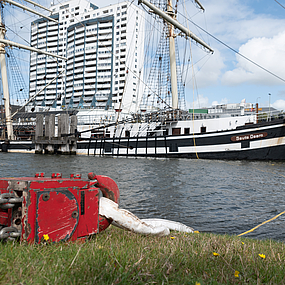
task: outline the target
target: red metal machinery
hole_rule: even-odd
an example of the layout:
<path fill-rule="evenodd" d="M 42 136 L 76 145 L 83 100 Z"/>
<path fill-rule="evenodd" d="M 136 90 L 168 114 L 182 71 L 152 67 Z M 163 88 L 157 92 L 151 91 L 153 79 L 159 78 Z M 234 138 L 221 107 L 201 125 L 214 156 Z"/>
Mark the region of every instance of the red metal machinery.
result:
<path fill-rule="evenodd" d="M 26 241 L 30 243 L 39 243 L 46 238 L 53 242 L 79 239 L 98 233 L 108 227 L 111 221 L 104 218 L 99 215 L 99 199 L 102 195 L 118 203 L 119 195 L 119 190 L 116 183 L 110 178 L 105 176 L 97 175 L 91 172 L 87 175 L 90 180 L 82 180 L 80 174 L 70 175 L 70 179 L 62 178 L 60 173 L 53 173 L 51 178 L 45 178 L 43 173 L 37 173 L 34 177 L 12 178 L 0 178 L 0 239 L 20 237 L 21 241 Z"/>

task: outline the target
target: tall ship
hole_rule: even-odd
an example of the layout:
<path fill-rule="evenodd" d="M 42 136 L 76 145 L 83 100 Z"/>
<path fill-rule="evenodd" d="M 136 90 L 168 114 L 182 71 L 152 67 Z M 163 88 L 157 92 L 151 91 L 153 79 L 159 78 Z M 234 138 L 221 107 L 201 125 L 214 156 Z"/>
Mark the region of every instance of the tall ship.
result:
<path fill-rule="evenodd" d="M 116 28 L 122 26 L 122 13 L 126 15 L 133 3 L 128 3 L 125 11 L 120 5 L 116 6 L 116 13 L 109 15 L 114 8 L 104 9 L 105 15 L 94 20 L 85 18 L 72 25 L 65 28 L 63 23 L 62 34 L 66 36 L 67 43 L 57 50 L 65 51 L 60 61 L 50 67 L 57 70 L 56 85 L 59 89 L 46 90 L 44 94 L 37 94 L 37 90 L 48 82 L 37 82 L 38 73 L 31 77 L 30 90 L 30 102 L 26 105 L 29 111 L 42 112 L 47 110 L 56 112 L 58 106 L 64 106 L 62 112 L 75 114 L 77 118 L 76 130 L 63 135 L 77 137 L 76 153 L 97 156 L 152 157 L 177 157 L 198 159 L 283 160 L 285 156 L 284 119 L 282 113 L 269 108 L 265 109 L 245 101 L 235 104 L 218 105 L 208 108 L 186 110 L 185 97 L 185 85 L 183 81 L 183 65 L 178 56 L 180 48 L 177 38 L 182 37 L 190 46 L 194 43 L 209 53 L 215 52 L 211 47 L 187 28 L 177 21 L 177 5 L 170 0 L 156 3 L 152 3 L 146 0 L 140 0 L 139 5 L 158 23 L 153 25 L 152 35 L 156 29 L 161 33 L 161 37 L 156 35 L 149 43 L 157 42 L 157 50 L 145 51 L 144 57 L 137 53 L 138 45 L 138 29 L 136 28 L 137 8 L 133 9 L 134 13 L 134 43 L 133 47 Z M 22 145 L 28 144 L 32 150 L 37 143 L 41 145 L 41 149 L 46 150 L 49 139 L 32 143 L 21 141 Z M 98 31 L 102 28 L 114 33 L 112 38 L 101 38 Z M 130 49 L 134 48 L 132 61 L 125 60 L 128 50 L 121 47 L 122 42 Z M 198 9 L 205 10 L 200 1 L 194 0 Z M 71 11 L 66 5 L 61 4 L 62 9 L 70 15 Z M 44 24 L 40 19 L 36 24 L 50 26 L 49 18 Z M 90 19 L 96 12 L 97 8 L 93 6 L 90 12 Z M 9 149 L 18 148 L 10 139 Z M 38 62 L 46 72 L 48 61 L 43 64 Z M 113 20 L 99 23 L 105 16 Z M 141 63 L 144 58 L 147 64 L 141 69 Z M 54 18 L 59 17 L 63 14 L 50 14 Z M 148 71 L 148 77 L 141 76 L 144 71 Z M 31 60 L 39 60 L 36 56 L 31 55 Z M 88 60 L 81 67 L 83 57 Z M 97 58 L 92 58 L 92 47 Z M 87 107 L 94 106 L 93 114 Z M 31 65 L 31 75 L 35 68 Z M 59 135 L 55 130 L 54 138 Z M 91 75 L 95 69 L 97 74 Z M 127 82 L 127 77 L 132 79 Z M 46 119 L 50 114 L 45 114 Z M 90 32 L 90 38 L 86 32 Z M 112 68 L 108 69 L 109 64 Z"/>

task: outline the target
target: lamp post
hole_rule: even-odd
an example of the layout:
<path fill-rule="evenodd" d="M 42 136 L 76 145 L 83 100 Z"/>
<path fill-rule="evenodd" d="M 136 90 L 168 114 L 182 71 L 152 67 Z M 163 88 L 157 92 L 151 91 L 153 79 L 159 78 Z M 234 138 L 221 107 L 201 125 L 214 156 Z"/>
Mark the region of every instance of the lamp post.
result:
<path fill-rule="evenodd" d="M 269 121 L 271 121 L 271 117 L 270 108 L 270 102 L 271 94 L 269 92 L 268 96 L 269 94 Z"/>

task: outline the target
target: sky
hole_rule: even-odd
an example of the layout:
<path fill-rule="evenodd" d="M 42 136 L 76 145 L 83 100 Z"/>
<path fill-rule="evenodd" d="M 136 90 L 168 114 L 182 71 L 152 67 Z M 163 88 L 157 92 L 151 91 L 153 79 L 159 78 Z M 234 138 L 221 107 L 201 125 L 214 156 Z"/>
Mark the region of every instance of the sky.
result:
<path fill-rule="evenodd" d="M 278 0 L 279 4 L 274 0 L 200 0 L 205 9 L 204 14 L 197 9 L 191 0 L 179 1 L 181 9 L 185 3 L 188 18 L 204 29 L 207 33 L 191 23 L 185 21 L 185 18 L 178 16 L 185 26 L 189 26 L 190 30 L 206 42 L 214 49 L 214 53 L 210 54 L 192 45 L 193 68 L 195 72 L 195 78 L 189 73 L 186 82 L 186 95 L 187 107 L 191 108 L 194 104 L 194 108 L 208 107 L 216 104 L 231 103 L 238 103 L 245 98 L 247 102 L 254 103 L 258 102 L 260 106 L 269 106 L 269 100 L 271 106 L 281 110 L 285 110 L 285 10 L 281 5 L 285 6 L 285 0 Z M 13 29 L 16 34 L 8 30 L 9 39 L 23 43 L 29 42 L 30 22 L 38 17 L 17 8 L 9 8 L 5 17 L 5 23 Z M 28 85 L 28 71 L 29 52 L 25 51 L 20 53 L 15 51 L 16 56 L 20 63 L 25 79 Z M 121 1 L 106 0 L 90 1 L 101 8 Z M 36 1 L 48 7 L 50 6 L 50 1 Z M 53 0 L 57 3 L 63 3 L 64 1 Z M 239 56 L 236 51 L 244 56 Z M 244 57 L 251 60 L 247 61 Z"/>

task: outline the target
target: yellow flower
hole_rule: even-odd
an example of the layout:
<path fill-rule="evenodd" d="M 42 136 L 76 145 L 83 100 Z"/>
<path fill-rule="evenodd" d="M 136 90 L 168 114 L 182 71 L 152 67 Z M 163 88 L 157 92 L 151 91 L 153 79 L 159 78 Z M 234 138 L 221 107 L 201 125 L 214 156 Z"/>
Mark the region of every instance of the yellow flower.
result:
<path fill-rule="evenodd" d="M 174 239 L 176 238 L 172 236 L 169 238 Z"/>
<path fill-rule="evenodd" d="M 244 244 L 244 242 L 240 242 L 242 243 L 243 246 Z"/>
<path fill-rule="evenodd" d="M 195 233 L 199 233 L 199 231 L 197 230 L 195 231 L 193 232 Z"/>
<path fill-rule="evenodd" d="M 234 276 L 238 278 L 240 273 L 239 271 L 235 270 L 235 272 Z"/>
<path fill-rule="evenodd" d="M 43 237 L 46 242 L 47 240 L 48 242 L 49 238 L 48 234 L 44 234 Z"/>
<path fill-rule="evenodd" d="M 200 282 L 198 282 L 196 281 L 195 285 L 201 285 Z"/>
<path fill-rule="evenodd" d="M 260 257 L 264 259 L 265 259 L 266 256 L 263 254 L 259 254 Z"/>
<path fill-rule="evenodd" d="M 215 252 L 213 252 L 214 257 L 215 256 L 219 256 L 219 254 Z"/>

